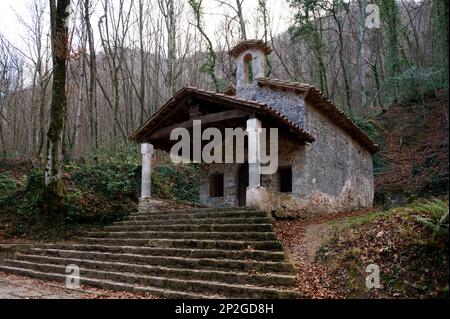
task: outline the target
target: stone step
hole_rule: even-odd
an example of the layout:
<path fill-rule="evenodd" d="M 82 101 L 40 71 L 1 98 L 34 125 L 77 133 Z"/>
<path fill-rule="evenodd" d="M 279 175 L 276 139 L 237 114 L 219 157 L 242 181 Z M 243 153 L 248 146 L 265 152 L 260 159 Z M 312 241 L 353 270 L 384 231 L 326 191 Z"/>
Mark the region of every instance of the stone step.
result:
<path fill-rule="evenodd" d="M 146 255 L 154 256 L 160 255 L 191 258 L 212 258 L 235 259 L 239 260 L 246 259 L 272 261 L 285 261 L 285 256 L 283 252 L 279 252 L 259 250 L 234 250 L 212 249 L 198 249 L 176 248 L 136 247 L 138 246 L 116 246 L 94 245 L 53 245 L 47 244 L 30 250 L 33 252 L 41 252 L 55 250 L 65 251 L 69 250 L 84 251 L 93 251 L 115 253 L 124 253 Z"/>
<path fill-rule="evenodd" d="M 225 270 L 234 270 L 248 272 L 275 272 L 281 274 L 292 274 L 294 270 L 293 266 L 289 263 L 285 261 L 280 261 L 276 262 L 270 261 L 259 261 L 243 260 L 196 258 L 175 257 L 167 256 L 151 256 L 127 254 L 119 254 L 96 252 L 84 252 L 72 251 L 68 256 L 62 257 L 52 257 L 60 255 L 54 252 L 46 252 L 47 255 L 31 254 L 17 254 L 16 257 L 19 260 L 26 260 L 41 263 L 49 262 L 53 263 L 57 260 L 62 260 L 67 264 L 75 262 L 71 259 L 80 259 L 85 258 L 100 261 L 106 261 L 119 263 L 130 263 L 156 266 L 161 265 L 168 267 L 174 267 L 196 269 Z"/>
<path fill-rule="evenodd" d="M 46 258 L 37 258 L 33 255 L 18 256 L 17 262 L 26 262 L 66 266 L 70 264 L 74 264 L 80 267 L 105 271 L 128 273 L 133 273 L 143 275 L 161 276 L 180 279 L 209 280 L 229 283 L 246 284 L 250 284 L 262 286 L 292 286 L 295 282 L 295 276 L 290 274 L 271 272 L 251 272 L 235 271 L 219 269 L 185 268 L 163 264 L 142 264 L 139 260 L 131 258 L 127 259 L 116 258 L 104 255 L 100 259 L 96 253 L 83 254 L 53 255 L 40 256 Z"/>
<path fill-rule="evenodd" d="M 153 220 L 157 219 L 159 220 L 163 219 L 167 220 L 186 219 L 192 219 L 217 218 L 235 218 L 258 217 L 262 218 L 264 217 L 268 217 L 267 213 L 262 211 L 258 211 L 237 211 L 215 212 L 191 212 L 193 213 L 186 212 L 174 213 L 170 212 L 162 213 L 161 212 L 148 214 L 141 214 L 131 215 L 127 217 L 127 220 Z"/>
<path fill-rule="evenodd" d="M 174 224 L 168 224 L 164 225 L 120 225 L 108 226 L 104 227 L 105 231 L 131 232 L 142 231 L 155 231 L 186 232 L 269 232 L 273 230 L 272 224 L 221 224 L 223 225 L 207 224 L 202 225 L 194 224 L 186 224 L 182 225 Z"/>
<path fill-rule="evenodd" d="M 233 240 L 206 240 L 184 239 L 137 239 L 115 238 L 91 238 L 85 237 L 78 240 L 81 244 L 95 245 L 126 246 L 155 247 L 176 248 L 212 249 L 239 250 L 256 250 L 283 251 L 281 243 L 275 240 L 265 241 L 253 241 L 245 240 L 241 241 Z"/>
<path fill-rule="evenodd" d="M 234 212 L 238 211 L 243 212 L 248 212 L 255 211 L 256 209 L 248 207 L 243 207 L 239 208 L 233 207 L 229 207 L 225 208 L 191 208 L 171 210 L 156 210 L 158 211 L 147 210 L 143 212 L 142 211 L 138 211 L 131 213 L 132 216 L 137 215 L 142 215 L 163 214 L 169 214 L 190 213 L 194 213 L 227 212 Z"/>
<path fill-rule="evenodd" d="M 140 275 L 133 273 L 124 273 L 98 270 L 80 267 L 80 274 L 99 280 L 113 281 L 135 286 L 136 285 L 150 289 L 154 288 L 163 289 L 167 287 L 171 290 L 188 292 L 196 294 L 213 295 L 224 295 L 228 297 L 240 297 L 244 296 L 248 298 L 298 298 L 299 294 L 289 291 L 277 289 L 270 287 L 262 287 L 258 286 L 230 284 L 212 281 L 193 280 L 177 279 L 164 277 Z M 33 270 L 34 272 L 56 274 L 64 274 L 66 266 L 61 266 L 49 264 L 27 263 L 21 263 L 20 268 L 16 266 L 15 268 L 28 269 L 32 267 L 40 269 L 39 271 Z M 13 259 L 6 262 L 17 265 Z"/>
<path fill-rule="evenodd" d="M 127 239 L 178 239 L 211 240 L 246 240 L 259 241 L 276 240 L 277 238 L 273 232 L 189 232 L 149 231 L 140 231 L 134 232 L 128 231 L 126 232 L 85 232 L 85 235 L 92 238 L 113 238 L 118 239 L 122 238 Z"/>
<path fill-rule="evenodd" d="M 90 278 L 83 276 L 80 280 L 80 285 L 86 285 L 103 289 L 107 289 L 121 291 L 128 291 L 138 293 L 148 293 L 157 296 L 173 299 L 195 299 L 224 298 L 224 296 L 218 295 L 210 295 L 198 293 L 193 293 L 182 291 L 178 291 L 161 288 L 139 286 L 115 281 Z M 13 267 L 0 264 L 0 271 L 4 271 L 10 273 L 37 278 L 43 280 L 47 280 L 65 282 L 68 274 L 63 274 L 48 272 L 41 272 L 30 269 L 18 267 Z"/>
<path fill-rule="evenodd" d="M 174 219 L 169 221 L 166 219 L 154 219 L 148 221 L 136 220 L 130 220 L 118 221 L 113 223 L 114 226 L 120 226 L 124 225 L 129 226 L 140 225 L 145 226 L 162 225 L 166 225 L 169 223 L 172 225 L 177 225 L 192 224 L 193 222 L 197 225 L 219 225 L 226 224 L 224 225 L 237 224 L 270 224 L 270 219 L 266 217 L 257 217 L 253 218 L 251 217 L 249 218 L 210 218 L 198 219 L 194 221 L 192 219 Z"/>
<path fill-rule="evenodd" d="M 82 278 L 81 283 L 102 288 L 140 292 L 146 292 L 169 298 L 298 298 L 299 294 L 286 289 L 294 286 L 296 278 L 296 270 L 286 257 L 281 244 L 274 233 L 270 215 L 255 209 L 227 208 L 221 209 L 212 208 L 201 209 L 196 208 L 171 211 L 137 212 L 97 232 L 85 232 L 76 244 L 40 244 L 5 260 L 5 265 L 0 265 L 0 270 L 46 279 L 66 281 L 66 270 L 67 265 L 77 265 L 80 269 Z"/>

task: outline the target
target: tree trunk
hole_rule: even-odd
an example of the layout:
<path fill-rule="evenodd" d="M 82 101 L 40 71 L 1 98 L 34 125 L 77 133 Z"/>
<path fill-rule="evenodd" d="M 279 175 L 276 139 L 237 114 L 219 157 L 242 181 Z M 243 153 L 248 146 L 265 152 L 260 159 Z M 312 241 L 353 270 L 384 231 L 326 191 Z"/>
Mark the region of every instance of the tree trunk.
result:
<path fill-rule="evenodd" d="M 269 15 L 267 7 L 267 0 L 258 0 L 258 9 L 260 12 L 262 20 L 263 26 L 263 39 L 265 43 L 268 43 L 269 25 Z M 269 60 L 269 55 L 266 55 L 266 62 L 265 77 L 270 77 L 270 76 L 272 72 L 272 64 L 270 58 Z"/>
<path fill-rule="evenodd" d="M 364 69 L 365 37 L 365 27 L 366 29 L 365 22 L 365 14 L 366 0 L 358 0 L 359 14 L 359 46 L 357 58 L 358 75 L 358 79 L 360 87 L 360 97 L 359 95 L 360 109 L 361 113 L 363 114 L 366 108 L 366 98 L 365 75 Z"/>
<path fill-rule="evenodd" d="M 98 135 L 97 112 L 96 83 L 96 56 L 93 33 L 92 26 L 91 26 L 89 9 L 90 5 L 90 0 L 85 0 L 84 5 L 85 14 L 84 15 L 86 27 L 87 37 L 89 48 L 89 80 L 88 95 L 88 99 L 90 114 L 91 141 L 96 148 L 98 148 Z"/>
<path fill-rule="evenodd" d="M 242 6 L 243 0 L 236 0 L 236 12 L 238 16 L 239 24 L 240 26 L 241 40 L 247 40 L 246 29 L 245 21 L 243 15 Z"/>
<path fill-rule="evenodd" d="M 145 92 L 145 62 L 144 39 L 143 31 L 144 27 L 144 22 L 143 17 L 144 15 L 143 0 L 139 0 L 139 34 L 140 56 L 140 90 L 139 94 L 140 106 L 140 117 L 139 122 L 141 125 L 144 121 L 144 116 L 146 105 L 145 101 L 146 97 Z"/>
<path fill-rule="evenodd" d="M 389 98 L 391 98 L 391 102 L 396 103 L 398 100 L 400 90 L 398 77 L 401 71 L 400 46 L 399 40 L 400 16 L 399 9 L 395 0 L 384 0 L 380 2 L 380 15 L 384 23 L 387 39 L 387 49 L 385 61 L 387 80 L 390 81 L 387 88 Z"/>
<path fill-rule="evenodd" d="M 77 148 L 79 148 L 80 142 L 79 140 L 80 136 L 81 118 L 83 103 L 83 96 L 85 72 L 85 58 L 86 38 L 85 23 L 83 20 L 81 23 L 81 49 L 79 63 L 79 72 L 78 76 L 79 80 L 78 89 L 78 95 L 76 107 L 76 112 L 74 132 L 73 141 L 71 152 L 72 157 L 74 156 L 74 152 L 81 151 Z M 84 8 L 80 7 L 81 13 L 83 16 L 83 9 Z M 81 7 L 83 5 L 80 3 Z"/>
<path fill-rule="evenodd" d="M 70 0 L 50 0 L 51 30 L 51 36 L 53 67 L 53 81 L 50 126 L 47 135 L 47 165 L 45 173 L 44 185 L 44 205 L 43 210 L 46 216 L 63 216 L 65 212 L 65 197 L 62 180 L 61 164 L 62 158 L 62 139 L 67 102 L 66 90 L 66 73 L 67 75 L 66 62 L 69 53 L 68 44 L 68 29 L 67 27 L 70 7 Z"/>
<path fill-rule="evenodd" d="M 214 50 L 212 43 L 210 39 L 206 33 L 203 28 L 202 17 L 202 0 L 198 1 L 190 0 L 189 3 L 194 12 L 195 17 L 196 21 L 196 26 L 202 36 L 205 40 L 207 44 L 208 57 L 207 58 L 206 72 L 211 78 L 213 82 L 216 92 L 220 92 L 221 88 L 215 72 L 217 57 L 216 53 Z"/>
<path fill-rule="evenodd" d="M 344 58 L 344 47 L 343 30 L 343 26 L 341 21 L 337 15 L 336 10 L 337 9 L 333 7 L 333 9 L 332 14 L 338 28 L 339 50 L 339 59 L 341 66 L 343 79 L 344 81 L 345 93 L 347 109 L 348 109 L 351 115 L 352 112 L 352 105 L 351 89 L 348 77 L 348 74 L 346 64 Z"/>

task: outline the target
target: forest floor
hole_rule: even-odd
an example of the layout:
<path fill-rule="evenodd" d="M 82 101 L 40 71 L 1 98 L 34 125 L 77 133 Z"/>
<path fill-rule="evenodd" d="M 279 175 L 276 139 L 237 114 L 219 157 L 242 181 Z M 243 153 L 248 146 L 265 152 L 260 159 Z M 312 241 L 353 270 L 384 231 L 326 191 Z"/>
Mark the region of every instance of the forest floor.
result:
<path fill-rule="evenodd" d="M 298 269 L 297 285 L 295 289 L 308 298 L 448 298 L 449 281 L 448 230 L 448 202 L 437 200 L 425 204 L 417 203 L 407 206 L 383 211 L 373 210 L 340 213 L 308 220 L 276 221 L 274 226 L 279 238 L 282 242 L 291 260 Z M 368 273 L 365 268 L 371 264 L 379 265 L 381 286 L 377 289 L 368 289 L 365 284 Z M 443 218 L 447 213 L 447 219 Z"/>

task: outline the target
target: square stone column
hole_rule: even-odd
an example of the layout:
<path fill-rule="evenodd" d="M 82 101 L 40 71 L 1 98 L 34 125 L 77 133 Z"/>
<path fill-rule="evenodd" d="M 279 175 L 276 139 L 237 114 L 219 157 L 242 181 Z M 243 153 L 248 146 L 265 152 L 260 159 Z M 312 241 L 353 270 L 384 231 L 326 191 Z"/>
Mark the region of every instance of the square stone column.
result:
<path fill-rule="evenodd" d="M 142 165 L 142 169 L 141 192 L 141 199 L 151 198 L 151 173 L 152 157 L 154 149 L 152 144 L 141 144 Z"/>
<path fill-rule="evenodd" d="M 261 121 L 256 118 L 252 118 L 247 121 L 248 147 L 249 182 L 249 185 L 246 191 L 246 206 L 251 207 L 259 207 L 260 201 L 260 197 L 259 195 L 261 183 L 260 149 Z"/>

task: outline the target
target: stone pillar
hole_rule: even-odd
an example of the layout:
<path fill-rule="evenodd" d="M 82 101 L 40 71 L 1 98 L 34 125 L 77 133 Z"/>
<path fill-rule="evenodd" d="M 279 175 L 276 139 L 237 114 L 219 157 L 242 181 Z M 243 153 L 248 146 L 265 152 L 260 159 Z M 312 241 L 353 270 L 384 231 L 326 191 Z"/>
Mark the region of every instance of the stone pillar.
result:
<path fill-rule="evenodd" d="M 141 199 L 151 198 L 151 164 L 153 152 L 154 149 L 152 144 L 141 144 L 142 164 L 142 174 L 141 195 Z"/>
<path fill-rule="evenodd" d="M 247 120 L 248 146 L 248 152 L 249 174 L 249 188 L 254 188 L 260 186 L 261 181 L 260 174 L 261 176 L 260 159 L 260 137 L 261 121 L 256 118 L 251 119 Z"/>
<path fill-rule="evenodd" d="M 255 117 L 251 119 L 247 120 L 248 146 L 249 179 L 249 185 L 246 192 L 246 206 L 253 207 L 259 207 L 260 201 L 259 194 L 261 183 L 260 151 L 260 137 L 261 121 Z"/>

